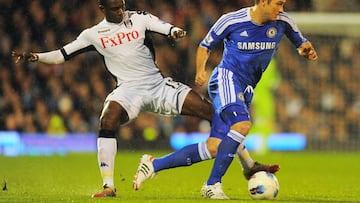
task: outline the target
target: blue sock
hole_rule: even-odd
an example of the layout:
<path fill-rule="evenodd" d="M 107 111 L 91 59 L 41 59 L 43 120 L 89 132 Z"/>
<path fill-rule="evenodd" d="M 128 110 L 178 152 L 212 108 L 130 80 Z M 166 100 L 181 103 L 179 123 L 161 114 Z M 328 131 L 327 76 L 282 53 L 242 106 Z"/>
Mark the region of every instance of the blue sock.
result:
<path fill-rule="evenodd" d="M 223 139 L 218 148 L 218 150 L 211 173 L 211 174 L 207 182 L 207 185 L 212 185 L 218 182 L 221 182 L 222 177 L 223 177 L 231 163 L 233 159 L 236 154 L 237 149 L 239 145 L 239 140 L 241 143 L 244 137 L 240 134 L 233 131 L 230 131 L 227 136 Z M 241 138 L 236 141 L 232 138 L 228 136 L 235 133 L 236 138 Z"/>
<path fill-rule="evenodd" d="M 154 170 L 156 172 L 157 172 L 164 169 L 172 168 L 182 166 L 189 166 L 195 163 L 199 162 L 203 160 L 211 159 L 211 156 L 206 147 L 206 143 L 196 143 L 198 144 L 193 144 L 186 146 L 179 150 L 169 154 L 160 158 L 155 158 L 153 162 Z"/>

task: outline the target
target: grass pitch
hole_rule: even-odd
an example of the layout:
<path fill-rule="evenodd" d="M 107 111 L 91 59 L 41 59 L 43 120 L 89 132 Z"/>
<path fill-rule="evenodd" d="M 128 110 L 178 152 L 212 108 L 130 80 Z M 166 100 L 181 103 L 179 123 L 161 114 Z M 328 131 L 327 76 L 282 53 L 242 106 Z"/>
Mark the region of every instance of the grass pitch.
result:
<path fill-rule="evenodd" d="M 154 202 L 158 203 L 167 202 L 173 203 L 188 202 L 221 202 L 217 200 L 208 200 L 201 197 L 199 192 L 202 184 L 208 177 L 213 161 L 208 161 L 196 164 L 190 167 L 184 167 L 162 171 L 154 178 L 144 183 L 139 191 L 132 191 L 132 179 L 137 167 L 140 157 L 144 152 L 137 152 L 120 151 L 116 156 L 115 181 L 118 196 L 116 198 L 92 199 L 91 194 L 98 191 L 102 184 L 97 164 L 97 158 L 95 153 L 87 154 L 70 154 L 66 156 L 32 157 L 0 157 L 0 181 L 3 189 L 3 183 L 6 182 L 6 190 L 0 191 L 0 202 L 124 202 L 128 203 L 137 202 Z M 282 169 L 276 174 L 280 184 L 280 190 L 277 198 L 272 201 L 256 201 L 251 199 L 247 192 L 247 183 L 242 175 L 240 166 L 235 159 L 223 180 L 223 188 L 226 194 L 232 199 L 226 202 L 239 202 L 248 203 L 253 202 L 314 203 L 337 202 L 341 203 L 360 202 L 360 152 L 354 153 L 326 152 L 271 152 L 265 155 L 260 155 L 253 153 L 253 158 L 265 163 L 279 163 Z M 167 153 L 163 151 L 151 152 L 154 156 L 161 156 Z"/>

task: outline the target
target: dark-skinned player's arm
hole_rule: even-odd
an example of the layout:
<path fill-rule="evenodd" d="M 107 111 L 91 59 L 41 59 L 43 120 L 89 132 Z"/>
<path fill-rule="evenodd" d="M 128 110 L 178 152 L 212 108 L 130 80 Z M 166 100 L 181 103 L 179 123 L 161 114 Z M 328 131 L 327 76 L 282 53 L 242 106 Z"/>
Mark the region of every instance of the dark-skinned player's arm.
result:
<path fill-rule="evenodd" d="M 61 54 L 61 50 L 55 50 L 53 51 L 41 53 L 27 52 L 25 52 L 19 53 L 15 51 L 12 52 L 12 57 L 16 58 L 15 59 L 15 63 L 22 61 L 37 62 L 37 61 L 48 64 L 60 64 L 66 61 L 62 53 Z"/>

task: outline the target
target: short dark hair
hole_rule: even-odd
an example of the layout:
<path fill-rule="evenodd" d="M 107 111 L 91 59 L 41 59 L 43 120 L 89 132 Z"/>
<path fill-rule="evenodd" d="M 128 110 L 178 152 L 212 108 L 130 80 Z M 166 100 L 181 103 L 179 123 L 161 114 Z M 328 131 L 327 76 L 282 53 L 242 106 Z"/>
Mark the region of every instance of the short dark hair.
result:
<path fill-rule="evenodd" d="M 258 4 L 260 1 L 261 0 L 255 0 L 255 4 Z M 268 0 L 268 3 L 272 1 L 270 0 Z"/>
<path fill-rule="evenodd" d="M 98 0 L 98 5 L 105 6 L 106 4 L 106 0 Z"/>
<path fill-rule="evenodd" d="M 107 5 L 107 1 L 109 0 L 96 0 L 98 1 L 98 5 L 101 6 L 106 6 Z M 123 0 L 124 4 L 126 2 Z"/>

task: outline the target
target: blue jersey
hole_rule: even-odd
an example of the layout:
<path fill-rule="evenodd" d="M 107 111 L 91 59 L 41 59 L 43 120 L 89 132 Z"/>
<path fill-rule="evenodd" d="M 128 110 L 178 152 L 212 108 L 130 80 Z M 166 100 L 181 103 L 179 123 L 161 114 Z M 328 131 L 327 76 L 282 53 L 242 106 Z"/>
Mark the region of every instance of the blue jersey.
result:
<path fill-rule="evenodd" d="M 250 15 L 250 7 L 247 7 L 234 12 L 231 12 L 223 15 L 212 27 L 207 35 L 199 45 L 205 47 L 210 50 L 223 40 L 224 44 L 224 48 L 222 60 L 218 67 L 226 69 L 232 72 L 244 88 L 248 85 L 255 87 L 259 81 L 263 73 L 266 69 L 279 45 L 281 39 L 284 33 L 297 49 L 302 43 L 307 42 L 307 39 L 303 37 L 296 24 L 292 18 L 286 13 L 282 11 L 276 20 L 263 25 L 259 25 L 252 22 Z"/>

